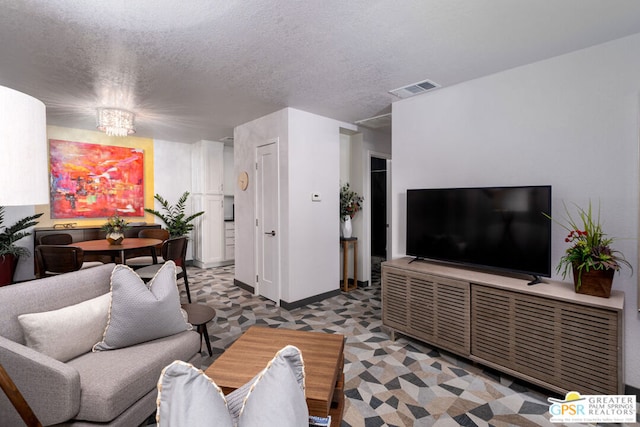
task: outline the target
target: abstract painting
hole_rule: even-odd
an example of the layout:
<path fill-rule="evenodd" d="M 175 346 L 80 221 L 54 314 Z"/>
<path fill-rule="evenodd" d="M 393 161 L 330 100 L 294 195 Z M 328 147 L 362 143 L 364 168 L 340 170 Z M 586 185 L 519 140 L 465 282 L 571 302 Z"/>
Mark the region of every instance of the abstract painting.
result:
<path fill-rule="evenodd" d="M 115 214 L 128 217 L 144 217 L 144 154 L 143 149 L 50 139 L 49 143 L 50 157 L 50 196 L 51 218 L 55 219 L 70 218 L 95 218 L 108 217 Z"/>

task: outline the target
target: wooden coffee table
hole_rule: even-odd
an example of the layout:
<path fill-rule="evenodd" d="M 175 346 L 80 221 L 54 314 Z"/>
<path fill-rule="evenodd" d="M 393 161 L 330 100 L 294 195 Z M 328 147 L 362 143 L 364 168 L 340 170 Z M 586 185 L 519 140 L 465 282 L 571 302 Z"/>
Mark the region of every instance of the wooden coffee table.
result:
<path fill-rule="evenodd" d="M 332 417 L 332 426 L 340 426 L 344 402 L 344 382 L 343 365 L 344 335 L 334 334 L 252 326 L 221 355 L 205 372 L 223 391 L 225 395 L 245 384 L 261 371 L 280 349 L 287 345 L 294 345 L 301 350 L 305 368 L 305 394 L 310 415 L 327 417 L 330 413 Z"/>

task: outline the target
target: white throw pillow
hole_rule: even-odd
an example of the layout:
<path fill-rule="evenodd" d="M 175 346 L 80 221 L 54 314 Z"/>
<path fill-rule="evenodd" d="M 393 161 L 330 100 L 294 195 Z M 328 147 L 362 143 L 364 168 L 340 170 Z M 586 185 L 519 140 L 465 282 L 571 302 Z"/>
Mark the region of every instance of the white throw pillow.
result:
<path fill-rule="evenodd" d="M 304 390 L 304 366 L 300 350 L 294 346 L 288 345 L 279 351 L 261 372 L 240 388 L 225 396 L 216 384 L 200 370 L 185 362 L 175 361 L 163 370 L 159 379 L 156 418 L 159 427 L 169 426 L 254 427 L 274 426 L 285 427 L 298 427 L 308 425 L 309 419 Z"/>
<path fill-rule="evenodd" d="M 107 293 L 99 297 L 88 300 L 84 302 L 52 311 L 19 315 L 18 318 L 23 330 L 27 346 L 58 360 L 64 362 L 85 353 L 89 352 L 96 343 L 101 340 L 107 321 L 111 295 Z"/>
<path fill-rule="evenodd" d="M 131 346 L 143 342 L 149 341 L 192 329 L 191 325 L 185 321 L 181 311 L 180 301 L 176 281 L 176 267 L 174 261 L 168 261 L 160 269 L 148 285 L 128 266 L 120 264 L 116 265 L 111 276 L 111 291 L 112 297 L 108 321 L 101 341 L 93 347 L 93 351 L 109 350 Z"/>

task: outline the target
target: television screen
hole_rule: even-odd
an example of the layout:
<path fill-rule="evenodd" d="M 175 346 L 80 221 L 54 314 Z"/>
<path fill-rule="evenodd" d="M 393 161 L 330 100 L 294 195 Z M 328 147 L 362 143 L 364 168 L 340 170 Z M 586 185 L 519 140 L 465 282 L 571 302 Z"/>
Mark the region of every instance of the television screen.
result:
<path fill-rule="evenodd" d="M 551 214 L 551 186 L 522 186 L 514 187 L 458 188 L 436 189 L 407 189 L 407 232 L 406 249 L 407 255 L 422 258 L 549 277 L 551 273 L 551 221 L 542 213 Z"/>

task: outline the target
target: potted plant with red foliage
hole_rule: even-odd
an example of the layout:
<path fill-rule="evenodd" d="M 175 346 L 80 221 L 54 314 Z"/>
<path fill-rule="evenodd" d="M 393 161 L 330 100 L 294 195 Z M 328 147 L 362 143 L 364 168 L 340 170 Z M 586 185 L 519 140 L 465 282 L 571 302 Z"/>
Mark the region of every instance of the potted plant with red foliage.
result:
<path fill-rule="evenodd" d="M 4 226 L 4 211 L 5 207 L 0 206 L 0 243 L 0 287 L 12 283 L 19 256 L 30 256 L 30 251 L 26 248 L 14 244 L 19 240 L 32 234 L 31 232 L 23 231 L 37 224 L 35 220 L 40 217 L 43 213 L 28 216 L 19 220 L 11 226 Z"/>
<path fill-rule="evenodd" d="M 606 235 L 603 231 L 600 219 L 600 208 L 594 219 L 591 202 L 586 210 L 576 205 L 578 219 L 574 219 L 565 204 L 566 224 L 556 222 L 569 232 L 564 242 L 571 244 L 560 260 L 557 270 L 565 278 L 570 270 L 573 274 L 574 285 L 576 292 L 608 298 L 610 295 L 614 272 L 619 271 L 622 265 L 633 268 L 621 252 L 614 250 L 611 246 L 615 239 Z"/>

